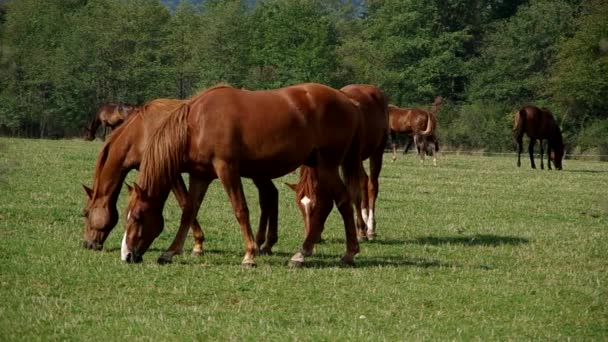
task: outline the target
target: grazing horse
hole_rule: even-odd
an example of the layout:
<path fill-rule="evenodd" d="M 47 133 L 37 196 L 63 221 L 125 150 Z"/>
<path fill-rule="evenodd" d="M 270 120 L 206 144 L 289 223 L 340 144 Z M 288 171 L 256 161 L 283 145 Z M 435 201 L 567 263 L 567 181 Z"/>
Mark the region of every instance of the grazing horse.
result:
<path fill-rule="evenodd" d="M 180 100 L 166 99 L 158 99 L 138 108 L 134 114 L 110 136 L 103 146 L 97 158 L 92 189 L 82 185 L 88 197 L 87 203 L 83 211 L 85 219 L 84 247 L 96 250 L 101 250 L 106 239 L 118 221 L 118 212 L 116 206 L 122 184 L 129 171 L 139 167 L 143 151 L 152 134 L 169 114 L 185 101 Z M 195 221 L 192 226 L 195 242 L 193 254 L 201 254 L 204 236 L 199 224 Z M 183 179 L 179 178 L 175 183 L 173 191 L 181 207 L 185 205 L 187 193 Z"/>
<path fill-rule="evenodd" d="M 357 211 L 358 217 L 357 233 L 359 241 L 372 240 L 376 238 L 375 215 L 375 205 L 378 193 L 378 178 L 381 170 L 384 150 L 388 136 L 388 119 L 387 100 L 383 92 L 375 86 L 361 84 L 363 85 L 349 85 L 339 89 L 357 103 L 360 110 L 362 127 L 358 132 L 361 145 L 361 161 L 369 159 L 370 176 L 366 174 L 362 164 L 361 167 L 363 178 L 361 183 L 362 199 L 360 207 Z M 287 184 L 290 188 L 296 192 L 296 202 L 304 218 L 305 225 L 310 221 L 310 217 L 315 209 L 328 204 L 331 211 L 331 203 L 318 203 L 328 198 L 322 194 L 315 193 L 317 186 L 310 181 L 317 178 L 314 174 L 314 168 L 302 166 L 300 172 L 300 181 L 296 184 Z M 307 225 L 305 229 L 306 234 L 310 231 Z"/>
<path fill-rule="evenodd" d="M 540 108 L 533 106 L 524 106 L 520 111 L 515 113 L 513 136 L 518 146 L 518 152 L 517 167 L 521 166 L 520 156 L 523 148 L 523 138 L 524 134 L 528 135 L 530 141 L 528 149 L 532 168 L 536 168 L 533 156 L 535 142 L 538 138 L 540 144 L 541 164 L 541 169 L 544 169 L 543 158 L 543 139 L 548 141 L 547 153 L 548 163 L 548 169 L 551 169 L 552 158 L 556 169 L 562 170 L 562 161 L 564 154 L 564 146 L 561 132 L 551 112 L 545 108 Z"/>
<path fill-rule="evenodd" d="M 133 186 L 129 200 L 126 227 L 121 250 L 121 260 L 129 262 L 141 262 L 143 255 L 162 230 L 164 223 L 162 211 L 171 184 L 180 172 L 190 173 L 189 200 L 183 212 L 179 230 L 171 246 L 160 258 L 160 262 L 170 261 L 172 257 L 183 245 L 189 224 L 196 216 L 208 186 L 214 179 L 219 178 L 231 203 L 245 243 L 245 256 L 241 264 L 254 267 L 258 247 L 252 235 L 247 207 L 240 177 L 270 179 L 280 177 L 294 170 L 302 164 L 315 167 L 318 172 L 316 181 L 322 191 L 337 203 L 344 222 L 346 235 L 346 252 L 342 259 L 342 263 L 353 264 L 355 256 L 359 251 L 351 200 L 360 202 L 360 145 L 357 140 L 360 117 L 359 110 L 348 97 L 341 92 L 320 84 L 308 83 L 268 91 L 251 91 L 220 85 L 197 94 L 164 121 L 152 138 L 144 154 L 137 183 Z M 303 264 L 305 256 L 310 256 L 329 212 L 315 211 L 311 219 L 311 232 L 306 238 L 300 251 L 291 258 L 291 265 L 296 266 Z M 341 165 L 346 184 L 341 180 L 339 169 Z"/>
<path fill-rule="evenodd" d="M 396 161 L 396 137 L 397 133 L 403 133 L 412 135 L 422 162 L 424 161 L 429 143 L 434 145 L 434 151 L 431 149 L 434 165 L 436 165 L 436 154 L 439 150 L 439 146 L 436 134 L 437 121 L 434 114 L 420 109 L 412 108 L 401 108 L 391 105 L 388 106 L 390 131 L 393 150 L 393 161 Z"/>
<path fill-rule="evenodd" d="M 90 141 L 94 140 L 98 127 L 102 126 L 104 130 L 104 138 L 106 137 L 108 128 L 113 130 L 123 123 L 130 114 L 133 113 L 136 107 L 128 104 L 118 103 L 120 104 L 106 103 L 101 106 L 98 110 L 95 117 L 87 128 L 87 135 L 84 139 Z"/>
<path fill-rule="evenodd" d="M 144 149 L 152 134 L 169 115 L 186 100 L 158 99 L 152 101 L 137 109 L 124 124 L 120 126 L 104 145 L 98 157 L 93 182 L 93 189 L 83 186 L 88 197 L 88 201 L 84 209 L 85 219 L 84 247 L 89 249 L 102 250 L 104 242 L 118 221 L 118 214 L 116 206 L 121 187 L 127 174 L 130 170 L 139 168 Z M 278 192 L 270 179 L 256 180 L 255 184 L 259 191 L 261 211 L 261 215 L 257 238 L 259 245 L 263 244 L 262 251 L 267 254 L 272 254 L 272 247 L 277 242 L 278 218 Z M 204 234 L 198 222 L 194 220 L 192 227 L 195 242 L 192 255 L 201 255 L 203 251 Z M 187 192 L 183 179 L 179 176 L 174 184 L 173 191 L 179 204 L 183 208 L 187 199 Z"/>

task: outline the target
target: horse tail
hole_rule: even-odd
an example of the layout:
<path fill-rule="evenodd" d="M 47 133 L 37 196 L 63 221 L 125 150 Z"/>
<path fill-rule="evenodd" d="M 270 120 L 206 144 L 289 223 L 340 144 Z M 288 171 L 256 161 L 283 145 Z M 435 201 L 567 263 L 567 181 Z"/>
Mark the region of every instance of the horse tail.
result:
<path fill-rule="evenodd" d="M 341 167 L 343 178 L 348 190 L 349 196 L 353 204 L 356 203 L 361 203 L 362 196 L 361 189 L 362 172 L 361 149 L 360 139 L 356 136 L 346 154 L 341 165 Z"/>
<path fill-rule="evenodd" d="M 187 121 L 191 107 L 185 102 L 166 118 L 150 139 L 143 155 L 140 167 L 140 185 L 151 194 L 160 191 L 161 182 L 167 180 L 173 185 L 179 175 L 180 169 L 184 157 L 187 153 L 188 141 L 188 129 Z"/>
<path fill-rule="evenodd" d="M 515 113 L 514 125 L 513 132 L 513 137 L 517 144 L 519 142 L 525 131 L 525 121 L 527 113 L 524 107 L 520 111 Z"/>
<path fill-rule="evenodd" d="M 427 125 L 425 131 L 419 133 L 423 136 L 428 136 L 432 134 L 434 130 L 434 122 L 432 113 L 428 112 L 427 113 Z"/>

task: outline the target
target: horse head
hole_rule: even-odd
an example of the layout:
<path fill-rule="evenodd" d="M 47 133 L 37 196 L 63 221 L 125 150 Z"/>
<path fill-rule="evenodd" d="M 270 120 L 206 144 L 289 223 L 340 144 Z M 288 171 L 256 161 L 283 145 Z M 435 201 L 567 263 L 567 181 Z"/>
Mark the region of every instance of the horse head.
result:
<path fill-rule="evenodd" d="M 115 206 L 109 205 L 108 201 L 101 198 L 96 198 L 94 190 L 83 185 L 83 187 L 88 197 L 87 203 L 83 211 L 83 215 L 85 219 L 85 226 L 83 246 L 88 249 L 99 250 L 103 249 L 103 245 L 109 234 L 118 221 L 118 213 Z"/>
<path fill-rule="evenodd" d="M 142 256 L 147 250 L 153 241 L 159 236 L 163 229 L 164 225 L 164 220 L 162 214 L 162 204 L 148 196 L 146 191 L 142 189 L 136 183 L 132 187 L 128 185 L 128 190 L 130 195 L 127 210 L 127 219 L 125 233 L 121 245 L 121 260 L 131 263 L 137 263 L 142 261 Z"/>
<path fill-rule="evenodd" d="M 330 211 L 333 206 L 332 197 L 331 195 L 321 193 L 321 188 L 318 184 L 319 180 L 316 169 L 314 168 L 302 165 L 300 173 L 300 181 L 296 184 L 284 183 L 296 193 L 296 203 L 301 212 L 304 222 L 304 228 L 306 237 L 311 232 L 311 228 L 316 224 L 323 224 L 318 222 L 314 222 L 314 218 L 321 216 L 322 217 L 326 216 L 324 211 Z"/>

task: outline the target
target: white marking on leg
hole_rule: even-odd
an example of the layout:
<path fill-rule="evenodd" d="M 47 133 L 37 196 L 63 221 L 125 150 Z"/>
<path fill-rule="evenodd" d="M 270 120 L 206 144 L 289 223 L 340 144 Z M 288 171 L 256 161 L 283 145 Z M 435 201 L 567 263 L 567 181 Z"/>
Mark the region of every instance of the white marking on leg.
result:
<path fill-rule="evenodd" d="M 374 219 L 374 213 L 372 209 L 369 209 L 369 214 L 367 222 L 367 226 L 368 228 L 367 233 L 370 234 L 375 232 Z"/>
<path fill-rule="evenodd" d="M 362 216 L 363 220 L 367 225 L 368 219 L 368 209 L 366 208 L 362 208 L 361 211 Z"/>
<path fill-rule="evenodd" d="M 127 233 L 125 231 L 125 233 L 122 240 L 121 247 L 121 260 L 123 261 L 127 261 L 127 255 L 132 252 L 128 249 L 126 242 L 127 237 Z"/>

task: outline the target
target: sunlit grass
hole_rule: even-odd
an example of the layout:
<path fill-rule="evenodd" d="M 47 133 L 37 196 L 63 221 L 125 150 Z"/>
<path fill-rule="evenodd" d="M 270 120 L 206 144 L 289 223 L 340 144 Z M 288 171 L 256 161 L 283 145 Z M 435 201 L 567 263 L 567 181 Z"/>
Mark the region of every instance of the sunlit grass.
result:
<path fill-rule="evenodd" d="M 172 198 L 165 211 L 166 228 L 139 265 L 125 265 L 118 259 L 122 222 L 114 230 L 101 253 L 80 248 L 84 222 L 80 216 L 85 198 L 81 183 L 89 185 L 100 142 L 0 139 L 0 340 L 116 340 L 130 338 L 150 340 L 407 340 L 428 339 L 439 340 L 608 339 L 608 163 L 565 160 L 564 171 L 530 170 L 526 162 L 518 170 L 514 158 L 444 155 L 437 167 L 421 165 L 411 153 L 392 164 L 387 154 L 381 176 L 377 216 L 379 240 L 362 244 L 355 269 L 339 267 L 339 258 L 345 249 L 343 227 L 338 214 L 332 211 L 324 235 L 326 242 L 318 246 L 306 269 L 291 270 L 286 263 L 302 242 L 302 222 L 291 191 L 283 183 L 297 180 L 294 173 L 274 182 L 280 192 L 280 239 L 273 256 L 258 256 L 256 269 L 244 269 L 239 265 L 244 253 L 241 234 L 221 184 L 214 182 L 198 215 L 206 233 L 205 255 L 199 259 L 186 254 L 175 258 L 173 265 L 159 266 L 154 261 L 173 239 L 180 213 Z M 257 227 L 259 213 L 257 194 L 251 182 L 244 180 L 253 227 Z M 122 213 L 127 196 L 124 188 L 118 206 Z M 190 237 L 185 248 L 193 247 Z M 127 181 L 136 179 L 133 172 Z"/>

